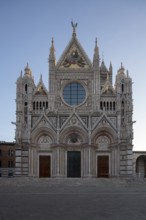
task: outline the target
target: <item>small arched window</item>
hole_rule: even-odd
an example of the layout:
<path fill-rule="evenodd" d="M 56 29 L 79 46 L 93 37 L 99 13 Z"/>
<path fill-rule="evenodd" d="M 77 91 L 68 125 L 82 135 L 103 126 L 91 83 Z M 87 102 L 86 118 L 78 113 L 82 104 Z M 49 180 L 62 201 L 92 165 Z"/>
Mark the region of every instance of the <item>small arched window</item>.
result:
<path fill-rule="evenodd" d="M 25 85 L 25 91 L 26 95 L 28 91 L 28 87 L 26 83 Z"/>
<path fill-rule="evenodd" d="M 24 121 L 27 125 L 27 102 L 25 102 L 24 105 Z"/>
<path fill-rule="evenodd" d="M 124 101 L 122 101 L 122 108 L 124 108 Z"/>
<path fill-rule="evenodd" d="M 100 109 L 103 110 L 103 104 L 101 100 L 100 105 Z"/>
<path fill-rule="evenodd" d="M 35 102 L 33 102 L 33 110 L 35 110 Z"/>
<path fill-rule="evenodd" d="M 123 94 L 124 91 L 124 84 L 122 82 L 121 88 Z"/>
<path fill-rule="evenodd" d="M 9 149 L 8 154 L 10 157 L 13 157 L 14 153 L 13 149 Z"/>

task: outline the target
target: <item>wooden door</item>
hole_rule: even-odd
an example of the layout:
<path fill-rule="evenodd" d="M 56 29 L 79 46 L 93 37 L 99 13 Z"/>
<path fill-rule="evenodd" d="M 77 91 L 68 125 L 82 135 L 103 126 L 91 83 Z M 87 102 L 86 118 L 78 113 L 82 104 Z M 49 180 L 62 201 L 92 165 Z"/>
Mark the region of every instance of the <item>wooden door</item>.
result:
<path fill-rule="evenodd" d="M 97 176 L 100 177 L 109 177 L 109 156 L 98 156 L 97 161 L 98 161 L 97 164 L 97 169 L 98 173 Z"/>
<path fill-rule="evenodd" d="M 81 177 L 81 152 L 79 151 L 68 151 L 67 154 L 67 177 Z"/>
<path fill-rule="evenodd" d="M 51 157 L 49 156 L 40 156 L 39 159 L 39 177 L 50 177 L 51 175 Z"/>

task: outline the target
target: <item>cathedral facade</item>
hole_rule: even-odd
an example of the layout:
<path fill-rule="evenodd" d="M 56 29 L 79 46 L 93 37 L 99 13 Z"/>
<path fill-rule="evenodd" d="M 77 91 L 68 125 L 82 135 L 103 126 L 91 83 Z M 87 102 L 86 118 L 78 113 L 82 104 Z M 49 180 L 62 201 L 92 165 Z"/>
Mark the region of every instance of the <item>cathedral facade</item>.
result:
<path fill-rule="evenodd" d="M 132 81 L 122 64 L 117 72 L 114 86 L 113 79 L 112 63 L 107 69 L 104 60 L 100 61 L 99 50 L 96 39 L 93 57 L 93 61 L 90 60 L 80 43 L 77 37 L 76 30 L 76 25 L 72 23 L 73 31 L 70 41 L 58 61 L 56 63 L 54 44 L 53 39 L 50 49 L 49 59 L 48 88 L 44 84 L 41 76 L 38 84 L 35 85 L 32 72 L 27 64 L 23 74 L 22 71 L 17 80 L 16 105 L 16 161 L 15 176 L 51 177 L 108 177 L 131 176 L 133 171 L 132 156 L 133 123 L 132 120 L 133 109 L 132 90 Z"/>

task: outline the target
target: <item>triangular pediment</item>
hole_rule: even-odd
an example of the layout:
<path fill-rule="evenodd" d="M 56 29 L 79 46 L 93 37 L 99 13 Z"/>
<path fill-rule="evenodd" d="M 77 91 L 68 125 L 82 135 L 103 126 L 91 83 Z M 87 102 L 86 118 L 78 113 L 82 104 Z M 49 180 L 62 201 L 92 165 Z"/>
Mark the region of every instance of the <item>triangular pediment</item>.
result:
<path fill-rule="evenodd" d="M 79 129 L 79 127 L 85 129 L 83 130 L 87 130 L 87 126 L 80 117 L 77 113 L 72 113 L 68 118 L 67 120 L 66 118 L 66 120 L 62 125 L 60 132 L 65 129 L 71 127 L 75 127 L 76 125 Z"/>
<path fill-rule="evenodd" d="M 69 69 L 67 68 L 76 69 L 83 69 L 92 68 L 92 64 L 90 60 L 86 54 L 84 50 L 80 44 L 77 38 L 76 37 L 72 37 L 72 38 L 62 55 L 57 64 L 57 66 L 56 64 L 57 69 Z"/>
<path fill-rule="evenodd" d="M 94 124 L 92 128 L 92 130 L 94 130 L 98 128 L 105 127 L 109 127 L 115 130 L 116 132 L 116 128 L 112 121 L 104 114 L 99 118 L 98 118 L 96 122 Z"/>
<path fill-rule="evenodd" d="M 49 121 L 49 116 L 48 118 L 44 112 L 35 123 L 32 129 L 32 131 L 33 131 L 38 128 L 43 128 L 41 127 L 45 128 L 44 127 L 52 129 L 55 131 L 56 131 L 56 129 L 54 125 L 51 121 L 50 119 Z"/>
<path fill-rule="evenodd" d="M 115 95 L 115 92 L 113 87 L 110 81 L 109 80 L 109 76 L 108 76 L 106 81 L 104 85 L 103 84 L 102 92 L 101 90 L 102 95 Z"/>
<path fill-rule="evenodd" d="M 34 95 L 43 95 L 47 96 L 48 92 L 42 80 L 42 77 L 40 77 L 40 80 L 34 92 Z"/>

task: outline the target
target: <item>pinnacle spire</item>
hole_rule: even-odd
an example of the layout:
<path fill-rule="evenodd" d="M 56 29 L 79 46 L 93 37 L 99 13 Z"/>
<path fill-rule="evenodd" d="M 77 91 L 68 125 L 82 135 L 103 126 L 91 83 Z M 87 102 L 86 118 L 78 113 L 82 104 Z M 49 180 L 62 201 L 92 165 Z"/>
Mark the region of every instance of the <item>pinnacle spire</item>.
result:
<path fill-rule="evenodd" d="M 97 38 L 96 36 L 95 43 L 95 47 L 97 47 Z"/>
<path fill-rule="evenodd" d="M 109 72 L 112 73 L 112 64 L 110 60 Z"/>
<path fill-rule="evenodd" d="M 105 80 L 109 81 L 109 73 L 107 71 L 107 79 Z"/>
<path fill-rule="evenodd" d="M 31 69 L 29 67 L 28 61 L 27 64 L 25 68 L 25 75 L 31 76 L 32 74 Z"/>
<path fill-rule="evenodd" d="M 56 53 L 55 52 L 54 43 L 54 38 L 52 37 L 51 45 L 50 52 L 52 54 Z"/>
<path fill-rule="evenodd" d="M 40 74 L 40 82 L 42 82 L 42 74 Z"/>
<path fill-rule="evenodd" d="M 123 67 L 123 62 L 121 62 L 121 70 L 125 70 L 124 65 Z"/>
<path fill-rule="evenodd" d="M 94 60 L 97 59 L 99 60 L 99 50 L 97 41 L 97 37 L 96 36 L 95 42 L 94 55 Z"/>
<path fill-rule="evenodd" d="M 21 69 L 20 76 L 22 78 L 23 71 Z"/>
<path fill-rule="evenodd" d="M 98 54 L 99 52 L 97 40 L 97 36 L 95 40 L 95 45 L 94 52 Z"/>
<path fill-rule="evenodd" d="M 54 38 L 52 37 L 51 45 L 50 49 L 50 53 L 49 58 L 51 60 L 55 60 L 55 53 L 54 42 Z"/>

